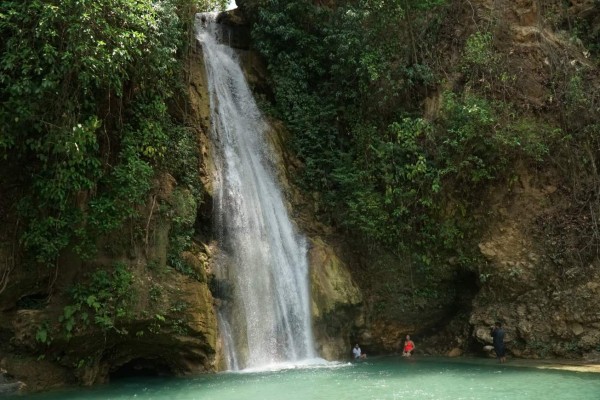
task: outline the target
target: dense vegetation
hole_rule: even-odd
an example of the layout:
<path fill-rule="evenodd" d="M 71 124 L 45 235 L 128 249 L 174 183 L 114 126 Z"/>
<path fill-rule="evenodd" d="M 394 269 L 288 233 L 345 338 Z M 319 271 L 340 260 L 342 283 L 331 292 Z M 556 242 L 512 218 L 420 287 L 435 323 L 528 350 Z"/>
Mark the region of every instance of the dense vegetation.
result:
<path fill-rule="evenodd" d="M 269 63 L 271 84 L 268 109 L 284 121 L 293 133 L 293 149 L 302 163 L 297 182 L 319 202 L 319 218 L 350 234 L 360 250 L 373 248 L 388 258 L 366 257 L 372 265 L 360 267 L 381 269 L 379 293 L 367 292 L 374 312 L 398 311 L 404 317 L 451 304 L 461 285 L 436 286 L 449 269 L 478 272 L 477 242 L 489 216 L 488 198 L 493 189 L 507 196 L 518 181 L 518 167 L 551 175 L 563 202 L 538 218 L 538 242 L 548 255 L 538 274 L 586 278 L 600 253 L 600 173 L 597 168 L 600 151 L 600 87 L 598 83 L 598 8 L 580 16 L 570 14 L 567 2 L 556 0 L 539 2 L 539 11 L 556 34 L 539 63 L 546 97 L 540 104 L 530 101 L 516 56 L 511 58 L 502 43 L 504 28 L 500 19 L 463 23 L 476 14 L 463 0 L 244 0 L 253 22 L 254 44 Z M 55 268 L 14 290 L 5 308 L 30 310 L 59 305 L 30 320 L 36 340 L 58 362 L 72 366 L 63 354 L 69 340 L 91 341 L 82 332 L 90 326 L 108 336 L 146 335 L 167 327 L 179 334 L 186 333 L 180 316 L 187 302 L 168 303 L 162 264 L 148 256 L 144 268 L 147 293 L 138 293 L 139 277 L 128 262 L 147 249 L 151 221 L 163 220 L 169 227 L 167 265 L 203 281 L 181 256 L 189 247 L 203 190 L 197 176 L 198 138 L 186 123 L 183 107 L 185 68 L 193 12 L 224 6 L 222 0 L 5 0 L 0 3 L 0 161 L 0 247 L 13 246 L 10 267 L 19 266 L 22 279 L 39 264 Z M 68 270 L 74 259 L 92 260 L 56 293 L 53 287 L 61 264 Z M 176 183 L 169 201 L 156 201 L 162 180 L 169 173 Z M 139 311 L 147 325 L 128 333 L 123 322 Z M 414 267 L 416 287 L 398 274 L 401 263 Z M 2 345 L 21 356 L 31 349 L 9 340 Z M 84 363 L 76 344 L 70 356 L 77 369 Z M 135 300 L 148 296 L 148 310 L 136 311 Z M 6 293 L 8 271 L 0 271 L 0 293 Z"/>
<path fill-rule="evenodd" d="M 139 241 L 142 227 L 139 206 L 146 201 L 154 179 L 161 171 L 168 171 L 199 200 L 200 188 L 193 171 L 197 164 L 196 139 L 193 132 L 186 128 L 182 118 L 168 109 L 182 88 L 183 66 L 194 11 L 225 6 L 221 0 L 112 0 L 108 1 L 74 0 L 2 1 L 0 9 L 0 157 L 3 166 L 0 181 L 3 187 L 2 209 L 16 217 L 20 240 L 28 257 L 40 263 L 54 265 L 62 251 L 70 247 L 82 258 L 94 256 L 99 238 L 129 225 L 132 241 Z"/>
<path fill-rule="evenodd" d="M 559 161 L 549 157 L 561 146 L 570 149 L 567 153 L 587 161 L 596 156 L 597 149 L 585 154 L 579 147 L 587 141 L 596 142 L 597 116 L 582 122 L 574 116 L 583 104 L 594 106 L 598 93 L 586 93 L 581 85 L 590 69 L 570 66 L 560 59 L 552 60 L 555 71 L 553 97 L 556 101 L 548 118 L 543 116 L 544 110 L 525 107 L 517 82 L 519 72 L 499 49 L 493 32 L 502 29 L 490 21 L 484 31 L 472 30 L 457 37 L 451 27 L 461 23 L 452 19 L 461 13 L 462 2 L 438 0 L 358 0 L 336 1 L 334 5 L 308 0 L 293 1 L 270 0 L 259 2 L 253 32 L 257 48 L 266 57 L 272 77 L 274 112 L 285 121 L 293 133 L 295 150 L 304 165 L 300 179 L 305 190 L 320 193 L 322 217 L 340 227 L 359 234 L 362 242 L 385 246 L 395 254 L 410 254 L 417 266 L 439 268 L 450 258 L 468 268 L 474 268 L 477 251 L 473 239 L 478 238 L 487 216 L 486 201 L 490 188 L 499 185 L 509 188 L 515 181 L 517 164 L 534 166 Z M 543 10 L 559 21 L 564 21 L 564 11 L 558 1 L 557 7 Z M 450 55 L 457 48 L 461 56 L 454 62 Z M 561 119 L 555 118 L 552 110 L 561 110 Z M 427 97 L 435 106 L 422 107 Z M 587 29 L 584 37 L 591 38 L 595 31 Z"/>

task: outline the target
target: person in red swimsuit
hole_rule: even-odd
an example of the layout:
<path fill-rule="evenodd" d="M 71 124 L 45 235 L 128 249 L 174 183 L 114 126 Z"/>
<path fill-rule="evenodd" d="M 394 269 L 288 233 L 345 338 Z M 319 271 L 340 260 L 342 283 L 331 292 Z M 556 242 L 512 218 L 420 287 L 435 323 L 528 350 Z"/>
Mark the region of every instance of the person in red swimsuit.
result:
<path fill-rule="evenodd" d="M 415 348 L 414 342 L 411 340 L 409 335 L 407 335 L 404 343 L 403 354 L 404 357 L 410 357 Z"/>

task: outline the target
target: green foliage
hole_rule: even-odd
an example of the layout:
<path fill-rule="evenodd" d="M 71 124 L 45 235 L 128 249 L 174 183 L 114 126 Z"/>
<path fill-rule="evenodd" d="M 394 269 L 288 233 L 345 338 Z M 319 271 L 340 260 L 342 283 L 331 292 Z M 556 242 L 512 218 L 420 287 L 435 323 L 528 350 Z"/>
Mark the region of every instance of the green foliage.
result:
<path fill-rule="evenodd" d="M 398 1 L 354 1 L 344 2 L 334 9 L 316 6 L 309 0 L 293 2 L 276 0 L 268 2 L 260 8 L 258 21 L 253 31 L 257 48 L 267 57 L 274 83 L 275 98 L 280 115 L 294 132 L 294 144 L 296 152 L 306 164 L 304 180 L 307 185 L 319 190 L 331 187 L 330 175 L 337 164 L 335 150 L 353 146 L 353 141 L 362 139 L 352 137 L 353 126 L 361 121 L 378 128 L 387 126 L 377 120 L 386 113 L 396 114 L 398 104 L 407 88 L 424 84 L 433 77 L 426 65 L 407 61 L 412 54 L 402 41 L 407 35 L 397 21 L 404 18 L 407 12 Z M 441 2 L 407 2 L 413 6 L 433 5 Z"/>
<path fill-rule="evenodd" d="M 435 265 L 443 253 L 454 253 L 459 262 L 469 263 L 474 258 L 467 252 L 479 226 L 472 213 L 480 204 L 480 195 L 490 183 L 508 179 L 512 165 L 517 159 L 542 160 L 548 153 L 549 145 L 557 136 L 557 130 L 534 119 L 522 118 L 509 103 L 489 100 L 474 93 L 463 97 L 450 92 L 443 94 L 439 115 L 434 121 L 415 117 L 419 93 L 438 79 L 422 54 L 429 54 L 428 43 L 417 38 L 436 38 L 428 33 L 431 9 L 444 7 L 443 1 L 345 1 L 332 8 L 317 5 L 307 0 L 292 2 L 273 0 L 261 6 L 253 33 L 257 47 L 268 60 L 273 82 L 276 109 L 294 133 L 293 145 L 304 166 L 300 179 L 306 190 L 320 192 L 322 217 L 372 243 L 382 244 L 399 254 L 412 254 L 417 265 Z M 460 67 L 472 82 L 501 72 L 500 59 L 493 46 L 491 34 L 479 32 L 468 38 Z M 501 85 L 508 86 L 512 79 L 506 73 L 498 80 Z"/>
<path fill-rule="evenodd" d="M 485 99 L 469 96 L 460 101 L 453 93 L 447 93 L 444 97 L 443 112 L 444 118 L 442 123 L 445 133 L 439 149 L 439 158 L 442 164 L 442 175 L 460 180 L 456 186 L 476 184 L 481 181 L 493 179 L 500 168 L 503 168 L 506 161 L 502 156 L 497 145 L 495 127 L 498 122 L 491 106 Z"/>
<path fill-rule="evenodd" d="M 42 344 L 46 345 L 50 345 L 52 341 L 51 337 L 50 336 L 49 328 L 47 322 L 44 322 L 43 324 L 39 326 L 37 331 L 36 334 L 36 341 Z"/>
<path fill-rule="evenodd" d="M 126 264 L 118 263 L 111 271 L 105 270 L 99 270 L 90 275 L 88 283 L 77 284 L 71 291 L 72 303 L 63 309 L 63 314 L 59 319 L 68 338 L 72 337 L 76 330 L 94 324 L 104 331 L 112 330 L 122 334 L 128 333 L 117 327 L 118 321 L 127 317 L 131 313 L 130 309 L 135 295 L 132 291 L 133 277 Z"/>
<path fill-rule="evenodd" d="M 418 265 L 432 264 L 446 252 L 457 253 L 459 262 L 470 262 L 471 256 L 464 254 L 477 230 L 473 212 L 480 204 L 480 195 L 489 184 L 509 178 L 512 163 L 517 159 L 542 160 L 559 131 L 532 118 L 524 118 L 507 102 L 489 100 L 474 93 L 462 97 L 450 92 L 443 94 L 438 119 L 428 120 L 416 117 L 419 93 L 437 80 L 432 68 L 426 62 L 430 44 L 418 38 L 435 39 L 435 28 L 428 32 L 431 10 L 445 6 L 443 1 L 382 1 L 359 0 L 338 3 L 331 9 L 307 0 L 292 2 L 273 0 L 261 6 L 253 33 L 257 47 L 268 60 L 273 82 L 276 109 L 294 133 L 294 149 L 304 164 L 301 182 L 307 190 L 321 193 L 323 217 L 371 242 L 382 244 L 398 253 L 412 253 Z M 461 68 L 473 82 L 501 72 L 500 59 L 493 47 L 491 34 L 479 32 L 467 39 Z M 505 86 L 510 85 L 511 77 L 505 73 L 498 82 Z"/>
<path fill-rule="evenodd" d="M 465 68 L 472 68 L 484 71 L 491 72 L 492 68 L 498 61 L 498 55 L 494 52 L 492 44 L 492 34 L 489 32 L 476 32 L 467 39 L 462 60 L 465 65 Z"/>
<path fill-rule="evenodd" d="M 511 152 L 513 157 L 517 158 L 532 159 L 539 162 L 546 160 L 550 152 L 550 148 L 563 141 L 564 137 L 562 130 L 546 122 L 537 120 L 529 117 L 521 117 L 509 121 L 498 134 L 497 140 Z"/>
<path fill-rule="evenodd" d="M 572 43 L 579 47 L 585 47 L 584 54 L 586 58 L 592 58 L 600 56 L 600 29 L 598 29 L 598 18 L 600 14 L 600 10 L 597 6 L 597 4 L 593 5 L 594 1 L 589 1 L 589 7 L 581 8 L 581 4 L 576 2 L 562 1 L 555 1 L 541 7 L 546 23 L 557 31 L 568 34 Z"/>
<path fill-rule="evenodd" d="M 582 41 L 586 46 L 588 50 L 586 56 L 594 55 L 596 57 L 600 55 L 600 31 L 598 28 L 597 22 L 592 21 L 590 17 L 589 19 L 579 19 L 575 21 L 575 25 L 573 31 L 574 36 Z M 596 19 L 597 17 L 597 10 L 596 12 Z"/>
<path fill-rule="evenodd" d="M 173 168 L 181 171 L 182 161 L 169 157 L 167 150 L 182 142 L 182 127 L 169 116 L 167 103 L 180 85 L 182 68 L 179 61 L 188 37 L 192 12 L 226 6 L 223 0 L 165 0 L 160 2 L 121 0 L 106 2 L 71 0 L 60 1 L 33 0 L 29 1 L 3 1 L 0 6 L 0 155 L 14 186 L 20 188 L 19 213 L 25 227 L 22 239 L 28 254 L 40 263 L 53 264 L 62 250 L 72 244 L 82 256 L 93 256 L 97 236 L 120 228 L 124 221 L 132 221 L 151 186 L 151 179 L 158 170 Z"/>
<path fill-rule="evenodd" d="M 177 180 L 178 184 L 182 187 L 190 190 L 198 205 L 201 203 L 204 192 L 198 177 L 197 172 L 200 164 L 196 131 L 190 128 L 171 124 L 169 128 L 169 149 L 164 156 L 163 163 L 164 167 L 168 169 L 173 177 Z"/>
<path fill-rule="evenodd" d="M 155 284 L 150 288 L 149 292 L 149 296 L 151 301 L 155 303 L 159 302 L 162 296 L 162 292 L 160 286 L 159 286 Z"/>
<path fill-rule="evenodd" d="M 500 92 L 504 101 L 509 98 L 514 91 L 513 86 L 516 79 L 515 75 L 507 72 L 507 67 L 508 63 L 494 47 L 494 38 L 492 32 L 482 32 L 478 31 L 468 37 L 465 43 L 463 52 L 460 63 L 460 68 L 470 87 L 476 88 L 480 94 L 485 94 L 487 98 L 499 97 Z"/>
<path fill-rule="evenodd" d="M 197 213 L 197 203 L 195 198 L 191 192 L 186 190 L 176 190 L 173 194 L 173 212 L 171 229 L 169 237 L 170 240 L 167 258 L 169 265 L 178 271 L 187 275 L 200 279 L 200 278 L 190 265 L 182 258 L 182 253 L 189 249 L 194 229 L 193 229 Z"/>
<path fill-rule="evenodd" d="M 344 220 L 348 227 L 359 228 L 365 236 L 392 247 L 403 247 L 398 238 L 410 233 L 412 229 L 425 223 L 431 213 L 436 213 L 433 198 L 439 191 L 439 175 L 429 160 L 429 156 L 420 143 L 430 135 L 432 127 L 426 120 L 406 118 L 399 122 L 393 123 L 388 129 L 389 134 L 384 137 L 372 137 L 370 146 L 371 154 L 366 165 L 353 164 L 350 170 L 337 167 L 334 179 L 348 194 L 348 214 Z"/>

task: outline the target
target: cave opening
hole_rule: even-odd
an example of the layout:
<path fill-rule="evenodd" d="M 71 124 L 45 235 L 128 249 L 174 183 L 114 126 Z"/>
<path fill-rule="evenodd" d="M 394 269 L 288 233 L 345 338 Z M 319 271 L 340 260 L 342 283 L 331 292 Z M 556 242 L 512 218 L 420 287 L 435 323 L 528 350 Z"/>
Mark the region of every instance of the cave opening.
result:
<path fill-rule="evenodd" d="M 19 310 L 36 310 L 43 309 L 47 306 L 49 299 L 49 294 L 45 292 L 39 292 L 20 297 L 17 301 L 15 306 Z"/>
<path fill-rule="evenodd" d="M 151 378 L 165 376 L 173 376 L 174 374 L 170 366 L 163 360 L 155 358 L 152 359 L 148 358 L 137 358 L 119 366 L 109 374 L 110 381 L 131 378 L 141 378 L 146 377 Z"/>
<path fill-rule="evenodd" d="M 453 317 L 463 324 L 463 333 L 466 334 L 466 341 L 464 349 L 467 352 L 473 354 L 479 353 L 481 347 L 473 336 L 472 332 L 473 328 L 470 324 L 469 321 L 473 308 L 473 301 L 479 293 L 481 286 L 479 276 L 475 271 L 467 270 L 462 270 L 457 272 L 455 282 L 456 286 L 456 295 L 453 307 Z"/>
<path fill-rule="evenodd" d="M 472 336 L 472 327 L 469 322 L 473 307 L 473 302 L 480 290 L 480 286 L 479 277 L 476 272 L 464 269 L 455 272 L 451 281 L 447 282 L 447 287 L 452 288 L 452 296 L 450 300 L 443 308 L 439 319 L 434 323 L 421 332 L 425 339 L 431 347 L 446 351 L 455 338 L 461 338 L 466 341 L 461 345 L 456 344 L 469 354 L 477 347 Z"/>
<path fill-rule="evenodd" d="M 456 289 L 456 293 L 455 300 L 452 306 L 454 313 L 466 312 L 470 313 L 472 309 L 472 302 L 479 292 L 480 286 L 479 276 L 474 271 L 466 270 L 461 270 L 456 273 L 456 277 L 454 281 Z"/>

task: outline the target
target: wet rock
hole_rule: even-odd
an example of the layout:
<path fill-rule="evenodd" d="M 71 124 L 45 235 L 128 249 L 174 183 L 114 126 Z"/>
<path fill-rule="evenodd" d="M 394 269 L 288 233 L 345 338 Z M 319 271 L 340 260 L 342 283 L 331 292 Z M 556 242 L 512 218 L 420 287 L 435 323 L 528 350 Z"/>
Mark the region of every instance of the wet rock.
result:
<path fill-rule="evenodd" d="M 326 359 L 338 359 L 343 358 L 347 355 L 351 332 L 359 324 L 362 317 L 360 313 L 360 306 L 363 300 L 361 293 L 352 278 L 346 266 L 338 257 L 334 248 L 319 238 L 312 238 L 309 253 L 312 311 L 315 329 L 315 336 L 319 345 L 319 353 Z M 361 343 L 369 342 L 367 338 L 362 337 Z"/>
<path fill-rule="evenodd" d="M 19 382 L 12 382 L 0 383 L 0 396 L 5 396 L 12 395 L 20 393 L 25 389 L 26 385 L 22 382 L 18 381 Z"/>
<path fill-rule="evenodd" d="M 337 256 L 334 249 L 328 245 L 321 239 L 316 238 L 312 240 L 309 255 L 311 270 L 311 281 L 313 308 L 313 315 L 317 317 L 330 312 L 338 307 L 346 305 L 356 305 L 362 303 L 362 296 L 360 291 L 354 282 L 347 268 L 341 260 Z"/>
<path fill-rule="evenodd" d="M 462 349 L 458 348 L 454 348 L 448 352 L 447 355 L 449 357 L 458 357 L 462 355 L 463 353 Z"/>
<path fill-rule="evenodd" d="M 574 335 L 577 336 L 581 335 L 584 331 L 584 329 L 582 325 L 578 323 L 574 323 L 571 325 L 571 329 Z"/>
<path fill-rule="evenodd" d="M 57 366 L 53 363 L 32 357 L 20 356 L 7 356 L 0 361 L 3 373 L 0 376 L 0 385 L 9 384 L 0 389 L 0 396 L 4 395 L 21 393 L 42 391 L 61 387 L 73 381 L 72 376 L 63 368 Z"/>

